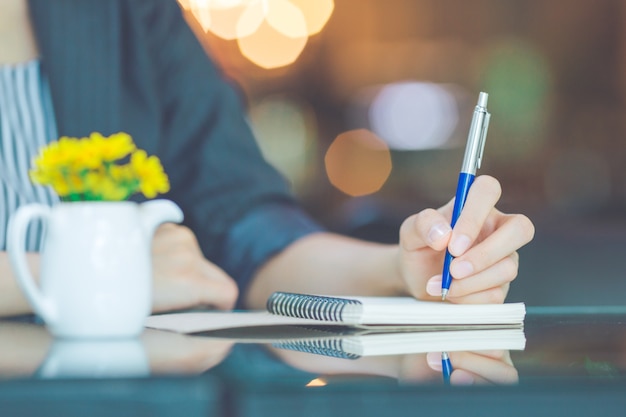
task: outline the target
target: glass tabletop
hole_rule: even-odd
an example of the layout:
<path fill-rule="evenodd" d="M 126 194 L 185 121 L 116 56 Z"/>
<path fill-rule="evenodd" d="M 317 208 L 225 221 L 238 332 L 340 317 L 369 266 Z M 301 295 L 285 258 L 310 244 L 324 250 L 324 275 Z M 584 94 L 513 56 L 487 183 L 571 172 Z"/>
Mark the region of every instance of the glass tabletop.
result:
<path fill-rule="evenodd" d="M 301 333 L 278 334 L 267 330 L 256 339 L 210 334 L 186 335 L 149 329 L 138 339 L 111 341 L 85 341 L 53 340 L 43 326 L 27 321 L 0 321 L 0 403 L 5 410 L 37 412 L 40 408 L 63 410 L 63 415 L 71 415 L 95 401 L 103 405 L 103 415 L 110 415 L 113 409 L 133 416 L 138 409 L 151 410 L 158 415 L 224 415 L 291 415 L 357 413 L 366 415 L 393 411 L 400 414 L 413 410 L 435 411 L 442 415 L 474 412 L 478 415 L 539 415 L 560 406 L 558 416 L 566 409 L 577 413 L 594 410 L 599 401 L 605 413 L 622 411 L 626 400 L 626 307 L 529 307 L 521 335 L 523 344 L 512 349 L 451 350 L 447 352 L 454 370 L 449 381 L 444 380 L 441 365 L 441 351 L 428 351 L 428 347 L 445 345 L 424 344 L 423 350 L 414 340 L 409 353 L 350 355 L 341 357 L 320 341 L 332 339 L 309 338 L 306 345 L 284 342 L 304 339 Z M 423 340 L 434 339 L 435 335 L 425 334 Z"/>

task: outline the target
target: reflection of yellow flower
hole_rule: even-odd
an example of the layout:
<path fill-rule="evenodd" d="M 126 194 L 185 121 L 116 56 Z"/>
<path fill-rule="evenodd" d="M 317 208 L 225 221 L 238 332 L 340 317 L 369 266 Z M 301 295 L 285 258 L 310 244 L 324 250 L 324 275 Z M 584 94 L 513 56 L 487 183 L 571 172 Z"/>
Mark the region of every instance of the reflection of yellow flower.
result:
<path fill-rule="evenodd" d="M 105 137 L 99 133 L 92 133 L 88 138 L 77 138 L 63 137 L 45 147 L 33 162 L 34 168 L 29 172 L 31 180 L 42 185 L 50 185 L 64 200 L 103 200 L 114 201 L 127 199 L 131 195 L 139 191 L 149 198 L 154 198 L 157 194 L 169 191 L 169 181 L 158 158 L 154 156 L 148 157 L 145 151 L 137 150 L 130 135 L 122 132 Z M 125 164 L 117 163 L 130 155 L 130 160 Z"/>

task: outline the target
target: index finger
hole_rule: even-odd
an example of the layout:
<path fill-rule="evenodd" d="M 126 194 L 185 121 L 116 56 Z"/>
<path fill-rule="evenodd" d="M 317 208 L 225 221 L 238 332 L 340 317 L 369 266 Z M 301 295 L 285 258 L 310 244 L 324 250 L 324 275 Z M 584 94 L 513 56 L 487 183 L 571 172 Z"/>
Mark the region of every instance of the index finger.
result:
<path fill-rule="evenodd" d="M 501 195 L 501 187 L 499 182 L 494 177 L 484 175 L 477 177 L 469 191 L 467 199 L 459 217 L 453 229 L 448 249 L 453 256 L 457 257 L 462 255 L 471 247 L 478 237 L 488 217 Z"/>

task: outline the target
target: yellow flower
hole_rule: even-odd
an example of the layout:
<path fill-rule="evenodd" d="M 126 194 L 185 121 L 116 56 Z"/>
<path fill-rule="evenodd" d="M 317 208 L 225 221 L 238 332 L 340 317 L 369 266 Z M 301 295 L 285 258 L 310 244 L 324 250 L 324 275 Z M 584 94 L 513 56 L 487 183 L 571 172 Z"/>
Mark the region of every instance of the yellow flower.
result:
<path fill-rule="evenodd" d="M 65 197 L 71 194 L 79 194 L 85 191 L 85 185 L 86 185 L 81 176 L 70 173 L 63 173 L 59 171 L 49 171 L 38 182 L 43 185 L 48 185 L 52 187 L 60 197 Z M 38 174 L 34 174 L 31 170 L 31 178 L 37 178 Z"/>
<path fill-rule="evenodd" d="M 109 173 L 112 179 L 117 182 L 123 183 L 127 183 L 138 182 L 133 167 L 129 164 L 125 165 L 113 165 L 109 167 Z"/>
<path fill-rule="evenodd" d="M 165 193 L 169 191 L 169 181 L 158 158 L 154 156 L 147 157 L 146 151 L 138 150 L 131 155 L 131 165 L 139 181 L 140 191 L 148 198 L 153 198 L 159 193 Z"/>
<path fill-rule="evenodd" d="M 68 167 L 73 164 L 79 152 L 78 140 L 75 138 L 63 137 L 58 141 L 52 143 L 42 150 L 39 156 L 34 161 L 35 168 L 43 171 L 50 170 L 56 170 L 62 167 Z"/>
<path fill-rule="evenodd" d="M 139 191 L 149 198 L 154 198 L 157 194 L 169 191 L 169 181 L 158 158 L 154 156 L 148 157 L 145 151 L 137 150 L 130 135 L 122 132 L 106 137 L 94 131 L 89 137 L 81 138 L 63 137 L 45 147 L 33 161 L 33 169 L 28 172 L 32 182 L 44 185 L 49 185 L 64 199 L 73 201 L 78 200 L 104 200 L 115 201 L 122 200 Z M 130 162 L 122 166 L 117 162 L 131 154 Z"/>
<path fill-rule="evenodd" d="M 102 161 L 108 162 L 112 162 L 123 158 L 130 154 L 136 147 L 132 140 L 131 136 L 123 132 L 117 133 L 105 138 L 99 133 L 95 132 L 90 135 L 90 143 L 87 145 L 100 157 Z"/>
<path fill-rule="evenodd" d="M 72 160 L 70 162 L 70 169 L 76 170 L 87 169 L 98 169 L 102 164 L 102 158 L 98 151 L 85 137 L 77 140 L 73 150 Z"/>
<path fill-rule="evenodd" d="M 119 201 L 128 197 L 129 191 L 124 185 L 115 181 L 110 177 L 100 172 L 92 172 L 86 175 L 86 188 L 93 198 L 98 200 L 115 201 Z"/>

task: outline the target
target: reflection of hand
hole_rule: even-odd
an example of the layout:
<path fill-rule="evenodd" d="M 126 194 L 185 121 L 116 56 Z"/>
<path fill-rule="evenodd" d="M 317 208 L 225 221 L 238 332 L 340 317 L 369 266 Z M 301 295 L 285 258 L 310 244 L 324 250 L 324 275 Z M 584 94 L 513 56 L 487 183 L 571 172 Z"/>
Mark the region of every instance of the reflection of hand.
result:
<path fill-rule="evenodd" d="M 501 195 L 500 184 L 494 177 L 481 176 L 476 178 L 469 193 L 463 210 L 453 230 L 450 229 L 453 200 L 438 210 L 427 209 L 405 220 L 400 231 L 401 261 L 401 272 L 409 292 L 419 298 L 441 298 L 441 270 L 446 247 L 455 258 L 452 262 L 450 268 L 453 279 L 447 299 L 455 303 L 502 303 L 508 293 L 509 283 L 516 277 L 518 270 L 518 249 L 530 241 L 534 234 L 534 226 L 526 216 L 519 214 L 503 214 L 494 207 Z M 415 278 L 423 277 L 421 281 Z"/>
<path fill-rule="evenodd" d="M 43 326 L 28 323 L 10 322 L 0 322 L 0 378 L 20 377 L 32 375 L 38 368 L 44 360 L 52 341 L 52 338 Z"/>
<path fill-rule="evenodd" d="M 376 356 L 363 357 L 355 360 L 349 360 L 289 350 L 272 348 L 272 352 L 288 364 L 299 369 L 326 377 L 341 375 L 366 375 L 393 378 L 403 383 L 442 383 L 441 353 Z M 514 384 L 518 382 L 518 374 L 512 362 L 508 351 L 483 351 L 481 352 L 450 352 L 449 357 L 454 369 L 451 378 L 451 384 L 489 383 L 496 384 Z"/>
<path fill-rule="evenodd" d="M 107 371 L 114 372 L 131 372 L 116 365 L 116 359 L 122 364 L 134 358 L 139 359 L 147 357 L 151 374 L 196 374 L 216 366 L 226 357 L 233 343 L 228 341 L 216 340 L 148 329 L 136 341 L 137 349 L 145 351 L 145 355 L 117 358 L 109 356 L 105 364 L 112 369 L 104 368 L 97 362 L 103 358 L 96 356 L 102 352 L 98 347 L 99 340 L 76 340 L 54 339 L 44 326 L 28 323 L 2 321 L 0 327 L 0 379 L 31 376 L 43 366 L 45 372 L 51 373 L 47 377 L 58 376 L 93 375 L 99 377 L 105 376 Z M 62 355 L 60 347 L 76 352 L 84 352 L 82 356 L 72 358 Z M 136 342 L 131 340 L 102 340 L 102 345 L 106 348 L 119 342 Z M 45 368 L 51 359 L 55 365 L 46 372 Z M 93 352 L 94 356 L 90 362 L 87 356 Z M 81 344 L 86 346 L 80 351 Z"/>
<path fill-rule="evenodd" d="M 511 360 L 509 351 L 485 351 L 481 352 L 449 352 L 450 361 L 454 369 L 450 377 L 450 383 L 460 385 L 475 384 L 515 384 L 519 381 L 518 373 Z M 442 370 L 441 353 L 429 353 L 427 356 L 427 362 L 431 369 L 440 373 Z"/>
<path fill-rule="evenodd" d="M 152 246 L 154 284 L 153 307 L 154 311 L 163 311 L 204 306 L 209 306 L 224 309 L 229 309 L 233 307 L 238 295 L 237 285 L 224 271 L 204 258 L 193 232 L 189 229 L 183 226 L 167 223 L 160 226 L 155 233 Z"/>
<path fill-rule="evenodd" d="M 170 332 L 147 329 L 143 334 L 141 338 L 149 361 L 151 373 L 156 375 L 163 374 L 195 374 L 203 372 L 219 364 L 228 354 L 233 345 L 233 341 L 212 339 L 191 336 Z"/>

